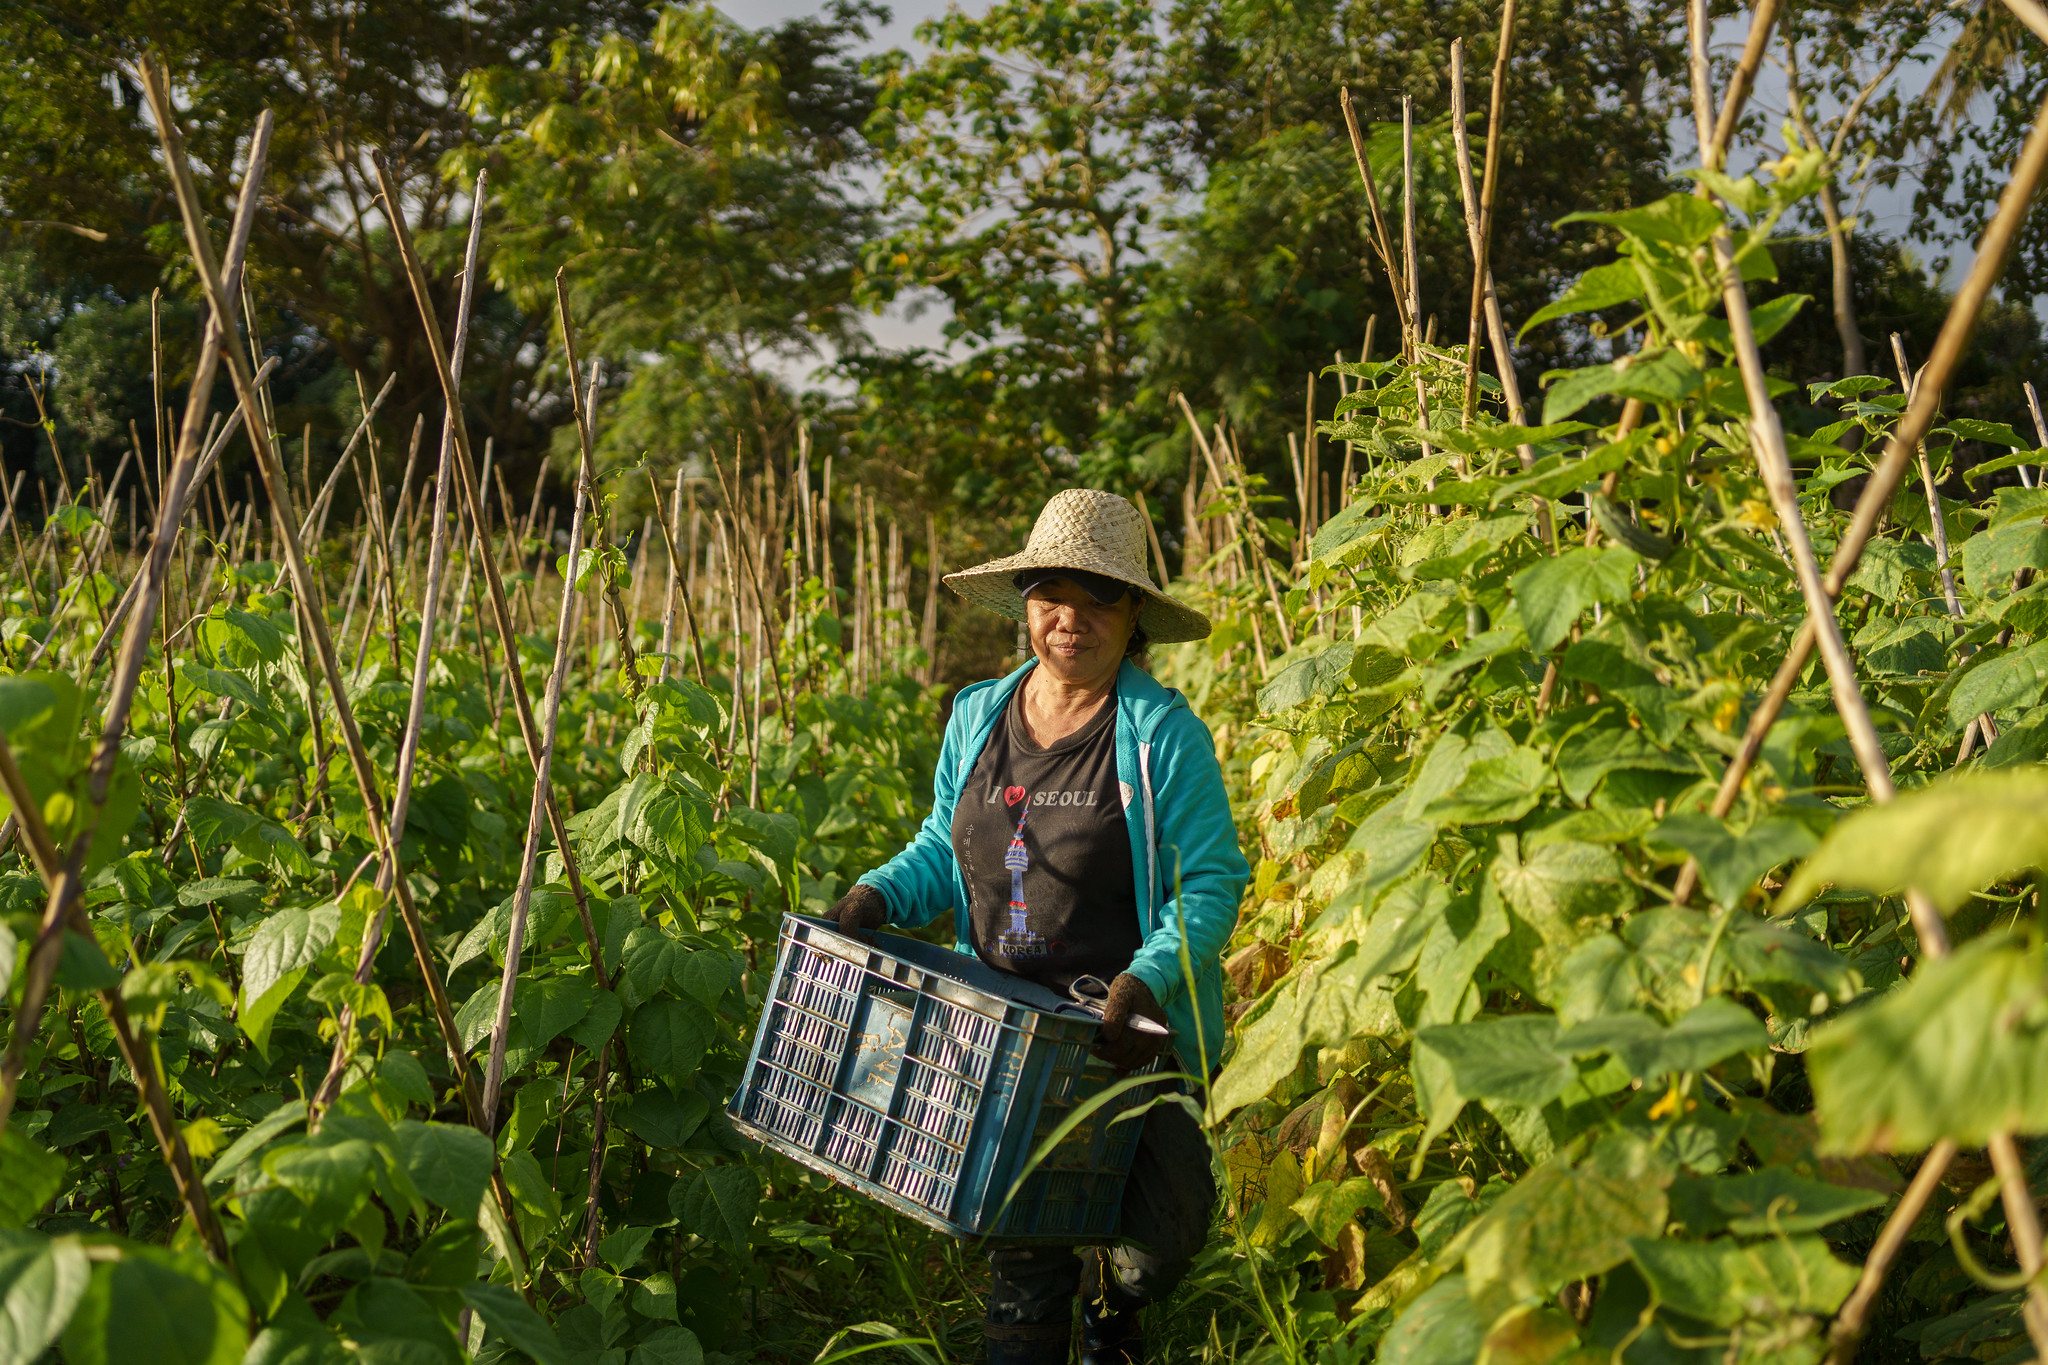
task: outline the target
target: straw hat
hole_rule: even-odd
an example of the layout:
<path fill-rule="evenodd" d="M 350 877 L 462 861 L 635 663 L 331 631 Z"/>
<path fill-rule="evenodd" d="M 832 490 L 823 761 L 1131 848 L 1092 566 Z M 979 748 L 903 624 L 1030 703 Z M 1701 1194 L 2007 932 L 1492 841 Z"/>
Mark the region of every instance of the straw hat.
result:
<path fill-rule="evenodd" d="M 1161 592 L 1146 571 L 1147 534 L 1142 516 L 1126 498 L 1099 490 L 1071 489 L 1055 494 L 1040 513 L 1024 551 L 945 576 L 945 582 L 967 600 L 1018 622 L 1026 618 L 1024 599 L 1012 580 L 1019 571 L 1036 568 L 1067 568 L 1103 575 L 1138 589 L 1142 600 L 1137 622 L 1152 643 L 1173 643 L 1207 638 L 1212 626 L 1207 616 Z"/>

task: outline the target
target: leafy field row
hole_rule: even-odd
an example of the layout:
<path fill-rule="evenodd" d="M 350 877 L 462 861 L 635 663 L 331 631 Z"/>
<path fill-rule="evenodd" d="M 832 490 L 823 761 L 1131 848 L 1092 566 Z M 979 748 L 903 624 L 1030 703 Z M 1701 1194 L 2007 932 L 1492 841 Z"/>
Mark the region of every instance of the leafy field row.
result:
<path fill-rule="evenodd" d="M 2039 131 L 1922 372 L 1797 385 L 1768 370 L 1769 341 L 1808 301 L 1770 292 L 1773 244 L 1831 169 L 1817 146 L 1735 180 L 1718 171 L 1739 90 L 1690 193 L 1590 219 L 1622 246 L 1528 326 L 1626 310 L 1616 362 L 1545 377 L 1537 415 L 1465 345 L 1433 342 L 1369 181 L 1379 257 L 1401 303 L 1397 354 L 1337 363 L 1340 409 L 1294 449 L 1294 508 L 1184 404 L 1196 456 L 1174 590 L 1215 614 L 1216 634 L 1151 660 L 1212 725 L 1256 874 L 1229 957 L 1231 1042 L 1208 1101 L 1225 1207 L 1197 1273 L 1150 1323 L 1157 1360 L 1429 1364 L 1951 1358 L 2022 1361 L 2048 1350 L 2040 1225 L 2044 966 L 2036 867 L 2048 853 L 2048 583 L 2048 435 L 1940 412 L 1941 396 L 2048 161 Z M 289 474 L 238 319 L 238 270 L 268 125 L 258 124 L 225 254 L 165 134 L 197 283 L 228 343 L 195 359 L 188 410 L 152 472 L 128 465 L 8 532 L 0 716 L 8 840 L 0 897 L 7 1051 L 0 1065 L 0 1362 L 531 1360 L 623 1365 L 730 1360 L 973 1359 L 979 1258 L 737 1141 L 724 1119 L 785 910 L 822 908 L 916 828 L 941 732 L 930 607 L 915 623 L 903 538 L 816 470 L 710 459 L 634 542 L 612 519 L 634 470 L 601 481 L 569 307 L 557 317 L 581 447 L 567 527 L 520 515 L 452 414 L 402 465 L 367 416 L 352 453 L 365 511 L 354 531 L 324 533 L 327 490 Z M 459 399 L 466 300 L 444 328 L 402 221 L 390 222 L 450 399 Z M 249 442 L 266 495 L 237 505 L 204 462 L 226 440 Z M 120 551 L 111 521 L 124 476 L 157 508 L 156 534 Z M 1462 166 L 1477 275 L 1484 276 L 1485 188 Z M 216 369 L 226 369 L 241 430 L 206 430 Z"/>

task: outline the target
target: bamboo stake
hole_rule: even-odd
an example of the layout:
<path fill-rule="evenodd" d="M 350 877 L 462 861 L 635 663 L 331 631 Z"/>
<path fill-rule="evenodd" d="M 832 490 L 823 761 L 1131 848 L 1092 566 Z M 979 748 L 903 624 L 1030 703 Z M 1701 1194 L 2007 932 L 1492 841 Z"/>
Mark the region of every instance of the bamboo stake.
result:
<path fill-rule="evenodd" d="M 1942 1138 L 1929 1151 L 1894 1211 L 1887 1219 L 1862 1268 L 1857 1285 L 1837 1313 L 1829 1331 L 1829 1365 L 1849 1365 L 1889 1269 L 1957 1154 L 1957 1143 Z"/>
<path fill-rule="evenodd" d="M 1945 602 L 1950 615 L 1959 620 L 1963 614 L 1951 561 L 1950 546 L 1939 494 L 1924 440 L 1916 443 L 1915 453 L 1930 517 L 1930 539 L 1936 554 Z M 1906 356 L 1901 335 L 1895 332 L 1889 336 L 1903 392 L 1910 397 L 1915 381 Z"/>
<path fill-rule="evenodd" d="M 1529 424 L 1491 269 L 1483 263 L 1481 223 L 1472 180 L 1465 97 L 1462 39 L 1451 45 L 1451 72 L 1454 145 L 1461 204 L 1476 270 L 1484 280 L 1483 304 L 1485 319 L 1510 423 L 1520 426 Z M 1552 510 L 1547 500 L 1532 497 L 1539 538 L 1557 550 L 1557 537 Z M 1517 446 L 1518 461 L 1524 470 L 1532 469 L 1536 458 L 1532 445 L 1524 441 Z M 1346 482 L 1350 480 L 1348 442 Z M 1365 350 L 1370 349 L 1370 326 Z"/>
<path fill-rule="evenodd" d="M 1751 428 L 1761 474 L 1772 497 L 1796 569 L 1837 706 L 1874 803 L 1886 802 L 1896 794 L 1888 763 L 1873 726 L 1833 608 L 1833 597 L 1823 580 L 1797 503 L 1797 488 L 1750 321 L 1746 297 L 1729 232 L 1724 228 L 1711 239 L 1732 338 L 1751 408 Z M 2009 1133 L 2000 1133 L 1988 1144 L 2000 1173 L 2008 1223 L 2023 1269 L 2031 1278 L 2041 1265 L 2041 1231 Z M 1927 895 L 1910 888 L 1906 892 L 1907 908 L 1924 952 L 1931 957 L 1945 956 L 1950 948 L 1945 923 Z M 2048 1290 L 2032 1285 L 2024 1318 L 2037 1352 L 2048 1353 Z M 1758 10 L 1758 27 L 1774 6 L 1765 0 Z M 1718 146 L 1709 150 L 1708 169 L 1718 169 Z M 1696 103 L 1703 72 L 1695 63 Z M 1751 45 L 1760 43 L 1753 26 Z"/>
<path fill-rule="evenodd" d="M 934 513 L 926 512 L 927 577 L 927 590 L 921 621 L 919 643 L 926 657 L 923 680 L 927 687 L 938 681 L 937 643 L 938 588 L 941 580 L 940 547 Z M 1156 554 L 1158 542 L 1147 512 L 1146 523 Z M 1142 510 L 1142 491 L 1139 495 Z M 1165 571 L 1162 557 L 1162 576 Z"/>
<path fill-rule="evenodd" d="M 2025 381 L 2023 387 L 2033 424 L 2037 435 L 2037 447 L 2048 447 L 2048 421 L 2044 421 L 2042 409 L 2032 381 Z M 2019 465 L 2018 470 L 2023 486 L 2030 488 L 2036 486 L 2036 480 L 2028 477 L 2026 465 Z"/>
<path fill-rule="evenodd" d="M 205 228 L 203 212 L 169 114 L 168 90 L 159 87 L 163 76 L 152 66 L 146 66 L 152 97 L 185 228 L 186 236 L 221 339 L 218 349 L 227 366 L 271 503 L 275 526 L 296 594 L 306 607 L 305 618 L 311 624 L 317 657 L 331 696 L 364 809 L 364 815 L 378 858 L 395 864 L 399 853 L 390 839 L 384 807 L 326 625 L 318 590 L 307 566 L 291 514 L 289 490 L 264 427 L 249 367 L 234 343 L 232 294 L 227 291 Z M 454 1018 L 430 943 L 426 940 L 406 877 L 395 873 L 392 883 L 423 979 L 473 1123 L 481 1118 Z M 515 1208 L 501 1172 L 493 1172 L 492 1187 L 509 1221 Z"/>
<path fill-rule="evenodd" d="M 1491 284 L 1488 261 L 1498 185 L 1502 117 L 1518 0 L 1504 0 L 1491 88 L 1483 181 L 1480 188 L 1480 208 L 1469 316 L 1467 362 L 1462 418 L 1468 427 L 1476 411 L 1478 362 L 1482 341 L 1481 328 L 1485 302 Z M 1461 144 L 1466 133 L 1461 122 L 1456 132 Z M 1507 365 L 1504 351 L 1500 363 Z"/>
<path fill-rule="evenodd" d="M 421 605 L 407 720 L 400 742 L 389 821 L 389 838 L 395 850 L 403 842 L 432 663 L 439 584 L 446 570 L 452 449 L 448 420 L 444 418 L 436 479 L 426 586 Z M 459 383 L 465 352 L 481 236 L 485 179 L 480 170 L 475 189 L 450 365 Z M 337 1096 L 353 1051 L 354 1012 L 344 1005 L 327 1075 L 312 1102 L 316 1112 L 329 1107 Z M 354 980 L 368 984 L 388 922 L 388 900 L 381 904 L 359 952 Z M 375 888 L 387 899 L 392 889 L 389 881 L 398 871 L 395 857 L 381 867 Z M 309 711 L 316 709 L 309 690 Z"/>
<path fill-rule="evenodd" d="M 158 526 L 169 525 L 174 538 L 206 479 L 213 471 L 225 446 L 240 426 L 242 417 L 238 408 L 206 445 L 187 482 L 179 493 L 184 505 L 166 522 L 159 511 Z M 101 663 L 111 652 L 127 617 L 142 591 L 143 576 L 139 573 L 133 577 L 112 611 L 80 680 L 89 681 Z M 275 358 L 269 358 L 257 373 L 255 383 L 265 385 L 278 364 Z"/>
<path fill-rule="evenodd" d="M 13 1109 L 29 1040 L 35 1035 L 66 927 L 92 935 L 82 904 L 85 861 L 108 795 L 167 576 L 176 523 L 169 519 L 181 498 L 167 494 L 159 514 L 169 522 L 158 528 L 142 576 L 141 611 L 132 615 L 111 680 L 100 739 L 88 770 L 88 816 L 62 866 L 46 830 L 38 839 L 32 832 L 41 815 L 10 755 L 0 767 L 18 818 L 48 876 L 49 898 L 37 941 L 32 947 L 24 999 L 6 1055 L 0 1059 L 0 1129 Z M 224 1263 L 230 1250 L 154 1064 L 154 1049 L 138 1046 L 118 991 L 102 992 L 102 1003 L 139 1089 L 180 1197 L 210 1253 Z M 235 356 L 232 316 L 216 308 L 208 324 L 188 402 L 169 487 L 175 495 L 190 482 L 220 355 Z M 267 109 L 258 119 L 247 155 L 226 259 L 230 274 L 238 277 L 246 252 L 275 119 Z M 189 187 L 178 129 L 163 76 L 152 60 L 146 59 L 138 67 L 172 171 Z M 206 267 L 218 289 L 209 243 Z"/>
<path fill-rule="evenodd" d="M 1415 182 L 1413 148 L 1413 97 L 1405 94 L 1402 98 L 1402 158 L 1403 192 L 1402 224 L 1403 284 L 1407 294 L 1408 334 L 1405 340 L 1407 353 L 1411 359 L 1418 358 L 1417 348 L 1424 340 L 1420 330 L 1419 264 L 1416 253 Z"/>
<path fill-rule="evenodd" d="M 744 541 L 740 541 L 738 550 L 761 617 L 761 633 L 766 637 L 768 630 L 769 614 L 753 559 Z M 785 695 L 772 640 L 769 644 L 769 668 L 773 679 L 778 705 L 783 717 L 787 734 L 793 737 L 795 733 L 795 715 Z M 721 464 L 714 450 L 710 458 L 729 509 L 736 515 L 737 509 L 734 487 L 728 484 Z M 734 480 L 738 480 L 738 457 L 736 452 Z M 735 540 L 739 539 L 736 521 L 734 526 Z M 757 664 L 756 686 L 759 681 Z"/>
<path fill-rule="evenodd" d="M 1372 241 L 1384 268 L 1395 306 L 1398 323 L 1405 337 L 1412 325 L 1407 306 L 1406 292 L 1401 282 L 1401 273 L 1397 268 L 1377 189 L 1348 87 L 1340 89 L 1340 102 L 1361 182 L 1365 190 L 1374 231 Z"/>
<path fill-rule="evenodd" d="M 448 410 L 462 495 L 473 529 L 487 526 L 459 392 L 433 306 L 431 293 L 404 216 L 398 209 L 398 195 L 382 151 L 373 151 L 371 159 L 379 180 L 388 221 L 420 314 Z M 483 555 L 486 585 L 506 664 L 507 685 L 529 757 L 537 771 L 542 747 L 521 670 L 518 634 L 494 556 Z M 566 831 L 554 793 L 547 792 L 547 816 L 593 957 L 601 952 L 593 931 L 576 850 Z M 535 498 L 537 506 L 541 476 L 537 476 Z"/>
<path fill-rule="evenodd" d="M 508 935 L 495 1018 L 491 1034 L 481 1107 L 484 1131 L 494 1135 L 516 984 L 530 907 L 558 727 L 561 697 L 572 645 L 577 572 L 587 509 L 594 491 L 589 481 L 582 481 L 573 494 L 567 572 L 564 577 L 558 615 L 555 653 L 544 697 L 543 730 L 519 878 Z M 604 969 L 600 952 L 592 954 L 595 968 L 601 977 Z M 576 372 L 571 370 L 571 385 L 576 384 Z"/>
<path fill-rule="evenodd" d="M 672 580 L 671 591 L 665 596 L 663 639 L 663 650 L 666 655 L 671 646 L 674 617 L 674 599 L 679 589 L 684 608 L 686 624 L 690 637 L 695 668 L 699 685 L 708 689 L 709 685 L 704 661 L 702 644 L 694 610 L 691 587 L 679 564 L 676 540 L 670 522 L 679 519 L 685 480 L 684 472 L 678 469 L 669 518 L 655 517 L 664 538 Z M 659 495 L 650 472 L 647 477 L 655 496 L 655 506 L 659 508 Z M 662 676 L 666 678 L 667 662 L 665 657 Z"/>
<path fill-rule="evenodd" d="M 558 319 L 562 330 L 565 359 L 572 377 L 571 392 L 575 403 L 584 494 L 591 502 L 597 517 L 597 533 L 593 540 L 601 539 L 608 552 L 614 543 L 609 513 L 599 499 L 594 461 L 594 407 L 598 383 L 595 362 L 587 400 L 580 397 L 572 376 L 577 373 L 573 328 L 566 291 L 566 266 L 558 270 L 555 279 Z M 599 574 L 601 591 L 612 611 L 622 670 L 630 696 L 637 700 L 643 691 L 631 638 L 631 625 L 617 586 L 607 569 Z"/>
<path fill-rule="evenodd" d="M 1857 502 L 1823 580 L 1830 602 L 1838 598 L 1906 473 L 1915 448 L 1932 427 L 1947 386 L 1961 360 L 1980 313 L 2048 169 L 2048 102 L 2043 103 L 1961 288 L 1956 292 L 1942 329 L 1916 383 L 1905 412 Z M 1736 756 L 1725 771 L 1711 808 L 1718 818 L 1731 812 L 1745 779 L 1792 690 L 1810 660 L 1815 641 L 1814 621 L 1810 615 L 1795 635 L 1763 701 L 1752 714 Z M 1697 867 L 1689 862 L 1674 888 L 1673 899 L 1682 905 L 1696 884 Z"/>

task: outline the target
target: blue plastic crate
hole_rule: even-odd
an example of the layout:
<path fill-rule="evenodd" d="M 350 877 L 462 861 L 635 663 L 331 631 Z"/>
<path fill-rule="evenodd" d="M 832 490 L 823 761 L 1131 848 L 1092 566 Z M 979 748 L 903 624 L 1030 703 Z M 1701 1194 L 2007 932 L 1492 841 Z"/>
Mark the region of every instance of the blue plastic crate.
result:
<path fill-rule="evenodd" d="M 996 972 L 976 959 L 897 935 L 879 935 L 872 945 L 843 935 L 828 921 L 785 915 L 774 977 L 740 1088 L 727 1110 L 739 1130 L 777 1151 L 948 1234 L 1072 1244 L 1108 1242 L 1116 1235 L 1122 1193 L 1143 1120 L 1111 1121 L 1154 1090 L 1136 1086 L 1094 1112 L 1035 1169 L 1006 1210 L 1002 1201 L 1033 1151 L 1083 1101 L 1120 1076 L 1091 1053 L 1099 1022 L 1077 1005 L 1022 979 Z"/>

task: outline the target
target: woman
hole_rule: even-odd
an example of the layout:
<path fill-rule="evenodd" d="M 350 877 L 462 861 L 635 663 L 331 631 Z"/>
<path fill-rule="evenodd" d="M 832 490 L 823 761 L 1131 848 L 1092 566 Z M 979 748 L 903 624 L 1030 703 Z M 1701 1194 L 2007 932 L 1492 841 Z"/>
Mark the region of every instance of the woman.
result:
<path fill-rule="evenodd" d="M 966 599 L 1027 624 L 1033 659 L 1004 678 L 967 687 L 957 697 L 935 774 L 933 811 L 911 844 L 885 866 L 867 873 L 833 909 L 844 932 L 926 923 L 951 907 L 959 951 L 1063 993 L 1082 974 L 1111 982 L 1097 1052 L 1122 1071 L 1150 1063 L 1168 1042 L 1165 1033 L 1132 1025 L 1134 1015 L 1168 1025 L 1181 1069 L 1200 1075 L 1216 1065 L 1223 1037 L 1220 962 L 1248 876 L 1209 732 L 1183 699 L 1130 662 L 1147 644 L 1200 639 L 1210 632 L 1206 617 L 1159 592 L 1145 570 L 1146 527 L 1128 500 L 1095 490 L 1065 490 L 1047 502 L 1024 551 L 947 577 Z M 1076 1289 L 1082 1292 L 1083 1365 L 1142 1361 L 1138 1309 L 1172 1291 L 1205 1241 L 1215 1198 L 1208 1148 L 1197 1123 L 1179 1104 L 1149 1110 L 1121 1208 L 1121 1245 L 1109 1252 L 993 1244 L 985 1332 L 990 1365 L 1065 1365 Z"/>

